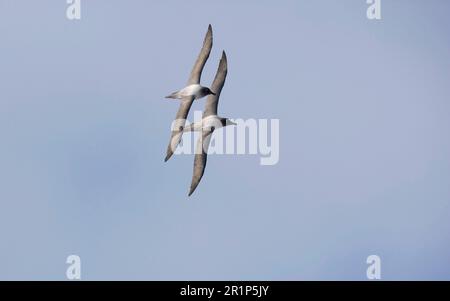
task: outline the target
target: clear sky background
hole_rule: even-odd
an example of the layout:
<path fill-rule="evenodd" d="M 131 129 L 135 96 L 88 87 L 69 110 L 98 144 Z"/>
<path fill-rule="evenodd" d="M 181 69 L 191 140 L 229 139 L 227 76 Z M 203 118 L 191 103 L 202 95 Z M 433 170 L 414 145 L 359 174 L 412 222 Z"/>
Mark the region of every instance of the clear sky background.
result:
<path fill-rule="evenodd" d="M 450 279 L 450 50 L 450 1 L 382 0 L 382 21 L 371 21 L 366 18 L 366 0 L 326 1 L 116 1 L 106 0 L 82 1 L 81 21 L 68 21 L 65 16 L 66 0 L 0 0 L 0 280 L 65 280 L 67 255 L 78 254 L 82 261 L 82 280 L 365 280 L 367 255 L 381 256 L 383 280 Z M 274 166 L 261 166 L 257 155 L 210 156 L 204 179 L 192 197 L 187 197 L 192 171 L 193 155 L 176 156 L 164 164 L 170 124 L 179 104 L 162 97 L 184 85 L 210 22 L 214 30 L 214 47 L 202 78 L 205 84 L 211 83 L 223 48 L 227 51 L 230 69 L 219 107 L 221 115 L 234 118 L 278 118 L 280 122 L 280 162 Z M 205 102 L 201 99 L 192 109 L 202 110 Z"/>

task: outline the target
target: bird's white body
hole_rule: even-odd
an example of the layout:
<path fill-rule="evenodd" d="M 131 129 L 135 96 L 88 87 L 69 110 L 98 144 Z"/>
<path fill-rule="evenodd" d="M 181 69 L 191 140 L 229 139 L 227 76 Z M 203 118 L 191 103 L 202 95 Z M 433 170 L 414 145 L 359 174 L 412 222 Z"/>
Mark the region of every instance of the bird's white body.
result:
<path fill-rule="evenodd" d="M 204 87 L 199 84 L 191 84 L 178 91 L 171 94 L 171 95 L 167 96 L 167 98 L 179 99 L 183 99 L 188 98 L 193 96 L 195 100 L 196 99 L 199 99 L 207 95 L 208 95 L 208 93 L 207 88 Z"/>
<path fill-rule="evenodd" d="M 202 86 L 198 84 L 193 84 L 187 86 L 181 90 L 180 89 L 179 93 L 181 97 L 195 96 L 197 99 L 202 88 Z"/>
<path fill-rule="evenodd" d="M 220 117 L 217 115 L 211 115 L 204 118 L 200 121 L 193 123 L 192 123 L 185 127 L 183 131 L 186 132 L 207 130 L 209 131 L 212 129 L 218 129 L 224 127 L 223 120 L 224 118 Z M 235 123 L 228 120 L 228 125 L 231 124 L 235 124 Z"/>

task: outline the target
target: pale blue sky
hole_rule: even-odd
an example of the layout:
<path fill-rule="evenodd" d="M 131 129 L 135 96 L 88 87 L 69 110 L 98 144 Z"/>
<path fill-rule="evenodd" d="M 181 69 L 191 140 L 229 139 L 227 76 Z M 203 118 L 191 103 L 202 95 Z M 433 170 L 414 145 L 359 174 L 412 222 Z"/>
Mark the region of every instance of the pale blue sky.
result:
<path fill-rule="evenodd" d="M 78 254 L 82 261 L 82 280 L 325 280 L 366 280 L 366 257 L 374 253 L 382 258 L 382 279 L 450 279 L 450 134 L 450 34 L 450 1 L 382 0 L 382 21 L 368 21 L 365 0 L 251 1 L 116 1 L 106 0 L 82 1 L 82 20 L 71 22 L 65 18 L 66 0 L 0 0 L 0 280 L 64 280 L 67 255 Z M 227 51 L 230 69 L 219 107 L 221 115 L 236 118 L 280 118 L 280 163 L 275 166 L 260 166 L 258 156 L 242 155 L 210 156 L 204 179 L 193 196 L 187 199 L 194 156 L 177 156 L 164 164 L 170 124 L 178 105 L 162 98 L 185 83 L 209 22 L 214 26 L 214 48 L 203 75 L 204 83 L 211 83 L 223 48 Z M 195 103 L 194 109 L 202 110 L 205 100 Z"/>

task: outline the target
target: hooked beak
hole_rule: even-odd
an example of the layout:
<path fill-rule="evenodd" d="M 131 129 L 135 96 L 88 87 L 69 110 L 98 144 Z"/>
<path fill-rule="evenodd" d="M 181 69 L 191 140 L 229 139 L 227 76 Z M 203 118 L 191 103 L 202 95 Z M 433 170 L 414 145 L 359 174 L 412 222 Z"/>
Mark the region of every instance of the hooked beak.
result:
<path fill-rule="evenodd" d="M 237 123 L 230 120 L 228 121 L 229 123 L 229 125 L 237 125 Z"/>
<path fill-rule="evenodd" d="M 215 93 L 211 91 L 210 92 L 212 95 L 216 96 L 216 93 Z"/>

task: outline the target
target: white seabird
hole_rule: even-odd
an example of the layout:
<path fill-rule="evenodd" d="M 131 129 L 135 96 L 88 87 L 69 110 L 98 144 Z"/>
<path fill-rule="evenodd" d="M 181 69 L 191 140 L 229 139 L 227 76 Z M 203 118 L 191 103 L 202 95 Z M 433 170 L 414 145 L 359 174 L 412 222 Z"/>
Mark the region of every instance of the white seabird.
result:
<path fill-rule="evenodd" d="M 221 91 L 224 85 L 227 74 L 227 58 L 225 52 L 223 52 L 215 78 L 211 87 L 216 91 L 216 95 L 209 95 L 206 102 L 205 107 L 201 121 L 190 125 L 186 127 L 186 131 L 201 131 L 201 134 L 197 142 L 193 173 L 189 194 L 189 196 L 194 192 L 200 181 L 203 176 L 207 160 L 207 154 L 212 134 L 218 128 L 236 124 L 227 118 L 219 117 L 217 114 L 218 103 Z"/>
<path fill-rule="evenodd" d="M 212 48 L 213 40 L 212 26 L 209 25 L 203 44 L 202 48 L 192 70 L 186 87 L 178 91 L 171 94 L 167 98 L 181 99 L 181 103 L 175 118 L 172 128 L 172 132 L 169 144 L 167 150 L 165 160 L 166 161 L 170 159 L 181 139 L 182 133 L 183 132 L 187 116 L 194 100 L 209 95 L 215 95 L 209 88 L 201 86 L 200 83 L 201 75 L 206 62 L 209 57 Z"/>

